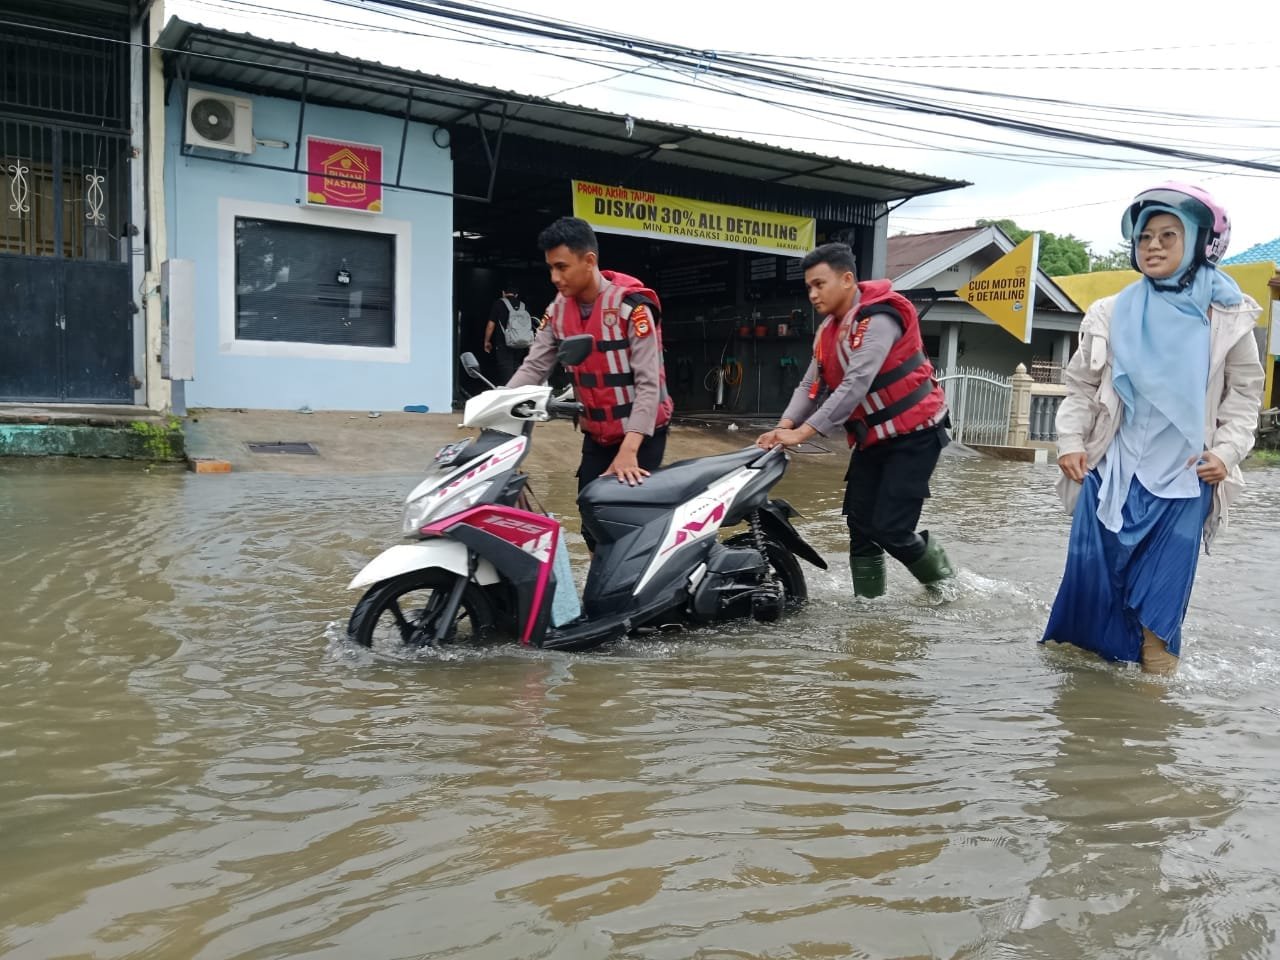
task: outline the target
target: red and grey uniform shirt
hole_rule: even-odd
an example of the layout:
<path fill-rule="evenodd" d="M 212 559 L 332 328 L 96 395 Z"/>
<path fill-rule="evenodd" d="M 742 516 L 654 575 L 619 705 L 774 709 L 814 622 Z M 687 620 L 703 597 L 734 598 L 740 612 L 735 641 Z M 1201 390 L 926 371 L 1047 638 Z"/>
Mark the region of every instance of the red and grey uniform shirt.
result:
<path fill-rule="evenodd" d="M 892 289 L 887 280 L 860 282 L 859 304 L 846 337 L 841 337 L 841 319 L 829 317 L 815 338 L 814 355 L 819 374 L 812 387 L 815 394 L 823 385 L 831 392 L 840 386 L 853 354 L 860 346 L 872 316 L 883 313 L 897 322 L 902 331 L 845 426 L 850 446 L 868 447 L 880 441 L 930 427 L 942 421 L 946 413 L 946 399 L 934 376 L 933 367 L 924 351 L 916 310 L 910 302 Z"/>
<path fill-rule="evenodd" d="M 544 322 L 551 324 L 555 340 L 586 333 L 593 336 L 597 347 L 584 362 L 570 369 L 577 398 L 586 410 L 581 422 L 582 429 L 601 444 L 612 445 L 620 442 L 627 431 L 629 418 L 647 419 L 637 407 L 637 387 L 633 363 L 633 341 L 638 344 L 652 342 L 658 361 L 658 384 L 657 407 L 652 421 L 655 429 L 666 425 L 671 419 L 673 405 L 666 388 L 657 295 L 628 275 L 602 270 L 602 276 L 609 281 L 595 301 L 588 317 L 583 317 L 576 301 L 570 302 L 559 295 L 548 308 Z"/>

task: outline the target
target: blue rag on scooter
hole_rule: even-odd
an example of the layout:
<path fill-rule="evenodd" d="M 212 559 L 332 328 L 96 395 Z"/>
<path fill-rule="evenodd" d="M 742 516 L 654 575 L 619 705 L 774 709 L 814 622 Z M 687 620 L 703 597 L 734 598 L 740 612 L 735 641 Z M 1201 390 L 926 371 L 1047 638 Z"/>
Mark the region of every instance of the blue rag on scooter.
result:
<path fill-rule="evenodd" d="M 553 568 L 556 580 L 556 587 L 552 602 L 551 617 L 553 625 L 557 627 L 574 620 L 581 615 L 581 607 L 567 549 L 562 535 L 558 540 L 553 563 Z"/>

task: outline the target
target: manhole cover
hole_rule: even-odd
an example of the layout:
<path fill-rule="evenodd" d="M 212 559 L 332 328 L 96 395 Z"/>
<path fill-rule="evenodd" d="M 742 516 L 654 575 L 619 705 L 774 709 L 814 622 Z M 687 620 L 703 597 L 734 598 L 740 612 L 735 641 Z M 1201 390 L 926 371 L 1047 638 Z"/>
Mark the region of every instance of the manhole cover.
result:
<path fill-rule="evenodd" d="M 289 442 L 277 441 L 275 442 L 250 442 L 246 444 L 252 453 L 273 454 L 318 455 L 317 449 L 310 442 Z"/>

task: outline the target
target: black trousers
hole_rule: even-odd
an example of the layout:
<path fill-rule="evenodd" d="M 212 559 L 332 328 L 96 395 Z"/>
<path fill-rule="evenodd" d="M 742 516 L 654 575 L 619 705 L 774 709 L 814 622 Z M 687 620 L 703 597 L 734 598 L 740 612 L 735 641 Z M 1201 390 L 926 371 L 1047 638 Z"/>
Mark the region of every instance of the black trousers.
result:
<path fill-rule="evenodd" d="M 493 356 L 493 361 L 496 374 L 495 383 L 500 386 L 504 385 L 512 378 L 523 362 L 527 355 L 527 349 L 518 349 L 509 347 L 499 341 L 501 337 L 500 330 L 495 337 Z"/>
<path fill-rule="evenodd" d="M 594 440 L 590 435 L 584 434 L 581 459 L 577 474 L 579 493 L 589 483 L 597 479 L 609 468 L 619 451 L 620 445 L 603 445 Z M 668 429 L 665 425 L 655 429 L 654 433 L 643 441 L 637 453 L 637 459 L 640 467 L 651 472 L 660 467 L 665 453 Z M 589 549 L 594 551 L 595 540 L 584 527 L 582 532 Z"/>
<path fill-rule="evenodd" d="M 876 556 L 883 550 L 905 565 L 914 564 L 926 551 L 926 541 L 916 530 L 925 501 L 930 495 L 929 482 L 943 448 L 950 442 L 945 427 L 939 426 L 876 443 L 865 449 L 854 449 L 845 478 L 847 483 L 843 511 L 846 516 L 851 538 L 851 556 Z"/>

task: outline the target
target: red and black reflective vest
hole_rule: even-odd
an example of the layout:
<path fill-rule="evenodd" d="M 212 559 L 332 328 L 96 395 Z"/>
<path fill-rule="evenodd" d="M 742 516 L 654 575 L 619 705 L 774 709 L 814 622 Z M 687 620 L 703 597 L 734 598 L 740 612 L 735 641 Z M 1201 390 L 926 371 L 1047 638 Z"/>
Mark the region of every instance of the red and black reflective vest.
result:
<path fill-rule="evenodd" d="M 860 299 L 845 343 L 839 341 L 842 318 L 829 316 L 815 337 L 814 356 L 819 374 L 811 389 L 811 398 L 816 399 L 823 384 L 829 392 L 836 390 L 843 380 L 852 352 L 860 347 L 871 316 L 884 313 L 896 321 L 902 330 L 877 374 L 869 384 L 866 395 L 845 425 L 850 446 L 868 447 L 880 441 L 916 431 L 941 422 L 946 414 L 946 398 L 934 377 L 934 369 L 924 351 L 917 312 L 911 302 L 893 290 L 889 280 L 859 282 Z"/>
<path fill-rule="evenodd" d="M 576 399 L 585 407 L 579 426 L 595 440 L 604 445 L 618 445 L 625 435 L 624 421 L 631 414 L 636 393 L 629 338 L 632 311 L 637 305 L 646 304 L 660 359 L 662 351 L 660 305 L 657 294 L 633 277 L 613 271 L 600 271 L 607 284 L 596 299 L 589 317 L 583 320 L 577 303 L 558 295 L 548 309 L 547 314 L 557 340 L 586 333 L 595 337 L 596 348 L 584 362 L 569 369 L 575 388 Z M 659 404 L 654 428 L 665 426 L 671 419 L 673 404 L 667 390 L 664 364 L 659 361 Z"/>

